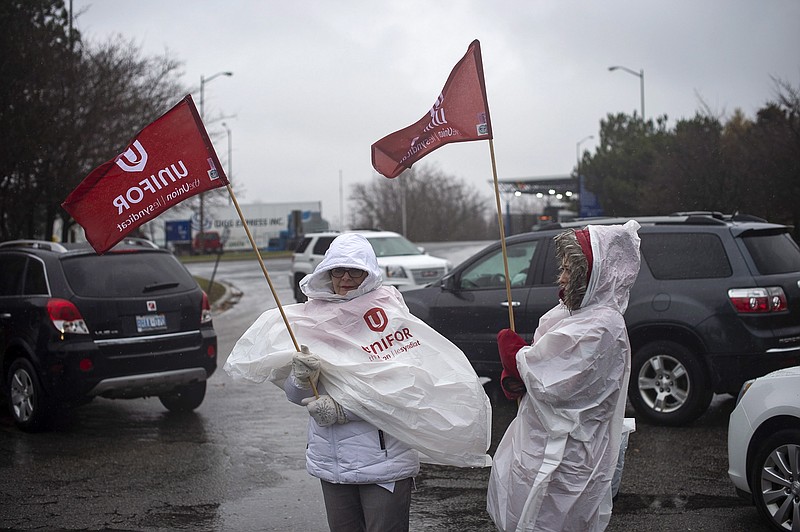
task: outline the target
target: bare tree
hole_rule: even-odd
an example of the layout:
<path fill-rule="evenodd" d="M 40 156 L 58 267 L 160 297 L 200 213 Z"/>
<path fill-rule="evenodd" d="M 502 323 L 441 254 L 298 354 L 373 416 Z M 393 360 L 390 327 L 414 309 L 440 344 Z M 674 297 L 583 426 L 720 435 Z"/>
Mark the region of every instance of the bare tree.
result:
<path fill-rule="evenodd" d="M 367 183 L 353 185 L 350 201 L 355 204 L 352 224 L 358 228 L 378 228 L 402 232 L 405 224 L 405 236 L 413 241 L 437 241 L 489 239 L 497 236 L 490 221 L 492 214 L 487 208 L 493 204 L 488 197 L 484 197 L 460 179 L 428 166 L 419 166 L 391 180 L 377 175 Z"/>

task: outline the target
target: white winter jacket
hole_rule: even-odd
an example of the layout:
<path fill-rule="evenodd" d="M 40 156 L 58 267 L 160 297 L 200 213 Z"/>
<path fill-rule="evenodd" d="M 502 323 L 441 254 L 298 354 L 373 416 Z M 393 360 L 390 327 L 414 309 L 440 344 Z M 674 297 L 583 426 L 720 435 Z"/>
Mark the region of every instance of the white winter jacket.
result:
<path fill-rule="evenodd" d="M 640 265 L 638 223 L 631 221 L 623 226 L 589 226 L 593 263 L 588 287 L 580 309 L 570 313 L 561 303 L 541 317 L 532 345 L 521 349 L 516 356 L 517 366 L 527 390 L 520 403 L 517 416 L 509 426 L 494 456 L 487 497 L 487 509 L 498 528 L 504 531 L 600 531 L 608 525 L 611 508 L 611 483 L 619 451 L 630 366 L 630 347 L 623 315 L 627 307 L 630 289 L 637 277 Z"/>
<path fill-rule="evenodd" d="M 349 423 L 321 427 L 310 417 L 308 425 L 308 444 L 306 454 L 306 469 L 311 475 L 331 483 L 362 484 L 384 484 L 415 476 L 419 471 L 420 464 L 417 452 L 396 438 L 361 419 L 351 411 L 345 410 Z M 298 387 L 294 377 L 285 380 L 284 389 L 288 399 L 293 402 L 299 404 L 303 398 L 313 396 L 311 390 Z M 319 394 L 325 393 L 324 385 L 319 387 Z"/>

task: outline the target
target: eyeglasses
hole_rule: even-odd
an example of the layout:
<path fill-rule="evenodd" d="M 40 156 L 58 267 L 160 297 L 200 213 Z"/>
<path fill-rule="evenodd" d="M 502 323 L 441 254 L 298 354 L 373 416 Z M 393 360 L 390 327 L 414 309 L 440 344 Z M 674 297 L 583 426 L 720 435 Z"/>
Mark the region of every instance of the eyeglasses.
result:
<path fill-rule="evenodd" d="M 360 278 L 366 274 L 364 270 L 353 268 L 334 268 L 330 270 L 330 275 L 335 278 L 342 278 L 346 272 L 351 279 L 356 279 Z"/>

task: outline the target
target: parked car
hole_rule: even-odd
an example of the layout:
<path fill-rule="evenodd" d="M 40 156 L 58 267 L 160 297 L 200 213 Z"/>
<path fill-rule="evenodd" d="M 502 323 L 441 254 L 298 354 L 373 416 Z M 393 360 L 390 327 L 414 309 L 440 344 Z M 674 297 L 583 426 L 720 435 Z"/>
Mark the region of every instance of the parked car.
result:
<path fill-rule="evenodd" d="M 753 502 L 760 513 L 774 530 L 797 530 L 800 525 L 800 366 L 776 371 L 745 383 L 729 420 L 728 443 L 729 475 L 739 495 Z"/>
<path fill-rule="evenodd" d="M 451 266 L 447 260 L 429 255 L 398 233 L 387 231 L 356 231 L 367 238 L 375 252 L 384 277 L 384 284 L 397 287 L 401 291 L 422 286 L 441 277 L 448 272 Z M 312 271 L 323 258 L 333 239 L 342 234 L 337 232 L 307 233 L 295 249 L 292 259 L 290 282 L 294 288 L 295 300 L 303 303 L 307 299 L 299 288 L 299 281 Z"/>
<path fill-rule="evenodd" d="M 3 387 L 14 421 L 24 431 L 44 430 L 61 409 L 82 404 L 98 396 L 110 398 L 131 398 L 158 396 L 162 404 L 170 411 L 188 411 L 197 408 L 204 399 L 207 380 L 217 368 L 217 338 L 213 327 L 208 298 L 182 264 L 169 252 L 141 239 L 126 239 L 104 255 L 98 255 L 86 244 L 63 244 L 31 240 L 19 240 L 0 243 L 0 364 Z"/>
<path fill-rule="evenodd" d="M 736 394 L 744 381 L 780 368 L 800 364 L 800 250 L 789 234 L 789 228 L 747 216 L 724 216 L 716 212 L 639 218 L 642 264 L 625 316 L 632 347 L 632 370 L 628 397 L 640 417 L 658 424 L 679 425 L 693 421 L 707 409 L 714 392 Z M 496 343 L 496 332 L 510 325 L 501 247 L 499 241 L 468 259 L 443 278 L 424 288 L 403 293 L 410 310 L 460 347 L 481 376 L 497 377 L 501 369 Z M 624 223 L 627 219 L 601 219 L 557 225 L 550 229 L 508 237 L 507 252 L 515 328 L 527 341 L 531 341 L 540 317 L 558 302 L 557 271 L 553 238 L 565 228 L 594 224 Z"/>
<path fill-rule="evenodd" d="M 215 231 L 198 232 L 194 237 L 192 245 L 192 250 L 193 254 L 197 254 L 214 253 L 219 254 L 223 253 L 223 243 L 219 232 Z"/>

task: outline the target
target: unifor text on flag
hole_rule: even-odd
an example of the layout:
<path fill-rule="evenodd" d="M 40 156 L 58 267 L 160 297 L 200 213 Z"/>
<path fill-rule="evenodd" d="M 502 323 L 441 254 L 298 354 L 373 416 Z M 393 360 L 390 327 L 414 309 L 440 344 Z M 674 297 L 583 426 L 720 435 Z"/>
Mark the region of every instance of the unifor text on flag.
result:
<path fill-rule="evenodd" d="M 475 40 L 470 45 L 465 56 L 456 64 L 439 96 L 428 114 L 414 124 L 386 136 L 372 145 L 372 163 L 376 171 L 388 178 L 394 178 L 430 152 L 448 143 L 492 139 L 492 131 L 485 86 L 479 40 Z"/>
<path fill-rule="evenodd" d="M 85 230 L 87 240 L 98 253 L 103 253 L 120 241 L 133 230 L 181 202 L 199 193 L 227 185 L 228 181 L 190 95 L 187 96 L 163 115 L 140 131 L 122 153 L 92 171 L 67 197 L 62 206 Z"/>

